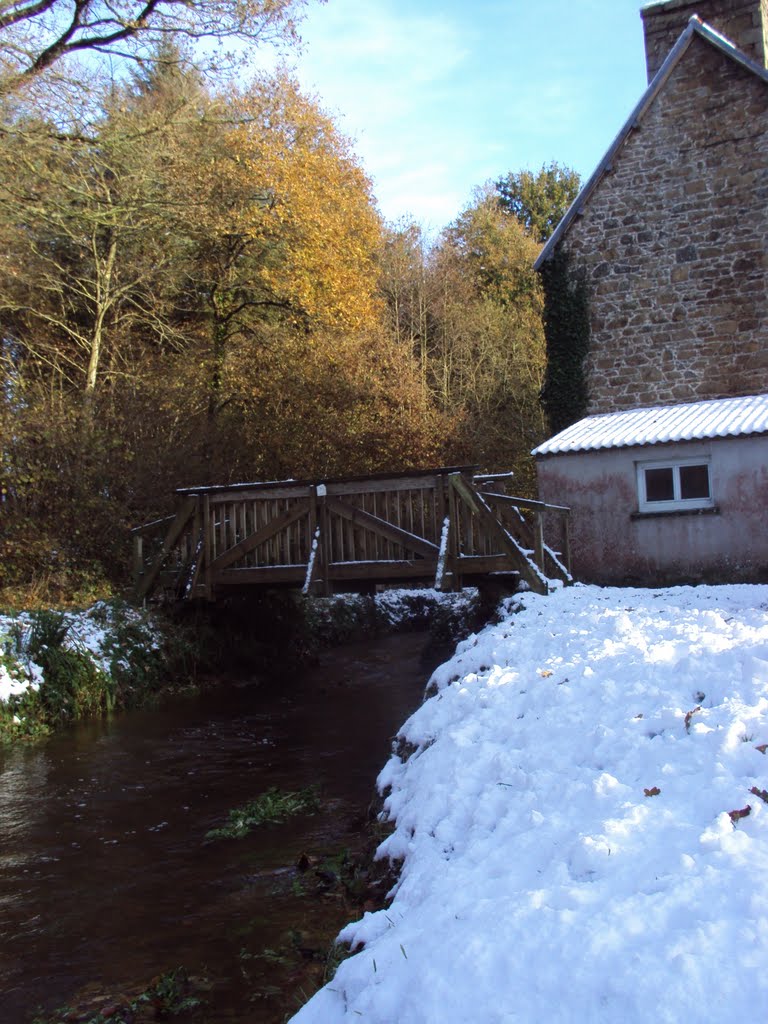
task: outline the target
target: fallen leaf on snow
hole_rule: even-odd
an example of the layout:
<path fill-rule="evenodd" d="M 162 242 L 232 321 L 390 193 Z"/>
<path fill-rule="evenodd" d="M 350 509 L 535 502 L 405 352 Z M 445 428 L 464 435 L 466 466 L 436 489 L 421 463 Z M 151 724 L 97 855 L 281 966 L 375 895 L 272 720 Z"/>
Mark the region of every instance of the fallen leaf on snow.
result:
<path fill-rule="evenodd" d="M 685 727 L 687 732 L 691 731 L 690 730 L 690 725 L 691 719 L 693 715 L 701 710 L 701 706 L 699 704 L 693 709 L 685 714 Z"/>
<path fill-rule="evenodd" d="M 732 822 L 735 822 L 748 816 L 751 812 L 751 805 L 746 805 L 744 808 L 727 812 Z"/>

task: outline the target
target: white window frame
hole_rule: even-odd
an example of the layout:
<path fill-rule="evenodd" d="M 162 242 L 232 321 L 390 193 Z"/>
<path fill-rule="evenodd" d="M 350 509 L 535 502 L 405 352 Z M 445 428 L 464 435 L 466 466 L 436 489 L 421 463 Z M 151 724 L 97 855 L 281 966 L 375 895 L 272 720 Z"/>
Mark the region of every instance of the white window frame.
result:
<path fill-rule="evenodd" d="M 707 455 L 682 459 L 670 459 L 636 463 L 639 512 L 646 513 L 707 509 L 714 507 L 710 459 Z M 709 497 L 681 499 L 680 467 L 706 465 L 708 473 L 709 489 Z M 647 501 L 645 471 L 654 469 L 672 469 L 674 499 L 659 501 Z"/>

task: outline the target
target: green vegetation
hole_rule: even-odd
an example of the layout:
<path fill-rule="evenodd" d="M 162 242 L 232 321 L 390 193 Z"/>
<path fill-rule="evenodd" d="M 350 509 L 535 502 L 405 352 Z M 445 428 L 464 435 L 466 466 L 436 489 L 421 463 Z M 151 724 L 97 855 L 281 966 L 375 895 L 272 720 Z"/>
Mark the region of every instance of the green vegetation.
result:
<path fill-rule="evenodd" d="M 6 697 L 0 700 L 0 741 L 36 738 L 64 723 L 140 704 L 159 689 L 166 667 L 167 650 L 160 645 L 157 630 L 149 620 L 123 603 L 100 603 L 81 616 L 63 612 L 41 611 L 0 618 L 0 690 Z"/>
<path fill-rule="evenodd" d="M 167 1019 L 192 1011 L 201 1006 L 201 1001 L 196 994 L 196 987 L 183 967 L 178 967 L 154 979 L 146 989 L 136 997 L 119 999 L 107 998 L 100 1000 L 98 1006 L 78 1007 L 63 1007 L 51 1014 L 37 1015 L 32 1024 L 112 1024 L 147 1024 L 151 1021 Z"/>
<path fill-rule="evenodd" d="M 376 633 L 416 629 L 428 629 L 436 646 L 452 642 L 485 624 L 499 600 L 472 592 L 451 596 L 422 590 L 386 592 L 373 598 L 353 594 L 311 599 L 289 591 L 232 599 L 207 607 L 183 607 L 177 617 L 144 614 L 120 601 L 99 602 L 85 612 L 40 610 L 0 616 L 0 743 L 40 738 L 74 721 L 144 705 L 165 694 L 200 686 L 200 680 L 230 672 L 275 675 L 276 668 L 290 674 L 323 650 Z"/>
<path fill-rule="evenodd" d="M 277 787 L 272 787 L 253 801 L 229 811 L 227 825 L 209 831 L 206 835 L 206 840 L 241 838 L 249 834 L 251 830 L 265 824 L 279 824 L 294 816 L 315 813 L 320 807 L 319 797 L 316 787 L 311 787 L 297 792 L 281 791 Z"/>
<path fill-rule="evenodd" d="M 515 173 L 511 172 L 496 181 L 495 185 L 501 205 L 516 219 L 537 242 L 544 243 L 552 234 L 558 223 L 578 194 L 580 187 L 580 179 L 578 173 L 551 161 L 535 173 L 527 170 Z"/>
<path fill-rule="evenodd" d="M 556 433 L 580 419 L 586 412 L 588 396 L 586 382 L 585 361 L 589 348 L 590 335 L 588 287 L 583 276 L 574 272 L 567 252 L 561 248 L 543 265 L 542 272 L 545 298 L 544 317 L 547 351 L 546 375 L 541 397 L 542 404 L 546 412 L 551 432 Z"/>

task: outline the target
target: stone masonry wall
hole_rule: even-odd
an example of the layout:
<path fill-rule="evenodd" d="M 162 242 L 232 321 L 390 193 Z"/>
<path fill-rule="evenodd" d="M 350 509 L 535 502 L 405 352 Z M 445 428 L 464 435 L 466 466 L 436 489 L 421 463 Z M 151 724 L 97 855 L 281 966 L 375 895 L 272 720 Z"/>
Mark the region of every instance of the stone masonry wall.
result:
<path fill-rule="evenodd" d="M 576 267 L 585 267 L 590 290 L 591 340 L 587 366 L 590 413 L 756 393 L 768 391 L 768 84 L 697 36 L 691 45 L 598 186 L 563 240 Z"/>
<path fill-rule="evenodd" d="M 641 10 L 644 32 L 648 83 L 652 79 L 692 16 L 696 15 L 725 37 L 760 66 L 766 66 L 766 32 L 768 28 L 768 0 L 667 0 L 667 2 L 651 5 Z"/>

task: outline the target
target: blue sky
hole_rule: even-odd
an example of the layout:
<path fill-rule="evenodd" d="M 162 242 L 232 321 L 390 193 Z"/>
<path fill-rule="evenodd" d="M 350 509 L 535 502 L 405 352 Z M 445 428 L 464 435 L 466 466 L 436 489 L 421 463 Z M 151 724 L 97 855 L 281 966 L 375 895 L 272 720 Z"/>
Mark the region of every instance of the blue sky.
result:
<path fill-rule="evenodd" d="M 448 224 L 470 200 L 473 188 L 506 172 L 537 168 L 551 159 L 589 175 L 646 87 L 639 0 L 365 0 L 329 0 L 324 4 L 312 3 L 301 31 L 305 44 L 296 69 L 305 88 L 316 94 L 355 143 L 355 149 L 372 180 L 381 211 L 389 221 L 409 215 L 433 231 Z"/>

